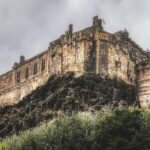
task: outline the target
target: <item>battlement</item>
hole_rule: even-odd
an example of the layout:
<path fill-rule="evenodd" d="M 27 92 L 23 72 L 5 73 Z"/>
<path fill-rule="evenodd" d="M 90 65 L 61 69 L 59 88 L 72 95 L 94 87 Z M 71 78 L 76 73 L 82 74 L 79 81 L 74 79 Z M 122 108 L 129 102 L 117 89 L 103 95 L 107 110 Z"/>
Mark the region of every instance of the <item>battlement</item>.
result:
<path fill-rule="evenodd" d="M 129 84 L 135 85 L 137 82 L 137 77 L 138 75 L 136 71 L 137 65 L 145 61 L 149 61 L 149 56 L 147 52 L 146 52 L 129 37 L 127 30 L 122 31 L 112 34 L 104 31 L 102 23 L 102 19 L 99 19 L 97 15 L 93 19 L 93 25 L 82 30 L 75 32 L 73 30 L 73 26 L 74 25 L 70 24 L 67 31 L 56 40 L 50 43 L 49 47 L 43 52 L 31 58 L 26 60 L 24 56 L 20 56 L 20 60 L 18 63 L 14 63 L 12 70 L 3 75 L 0 76 L 0 106 L 5 105 L 17 103 L 19 101 L 25 96 L 29 94 L 39 86 L 45 84 L 49 77 L 53 74 L 63 74 L 67 72 L 72 71 L 79 74 L 83 74 L 88 72 L 93 73 L 106 75 L 113 78 L 114 77 L 120 78 Z"/>

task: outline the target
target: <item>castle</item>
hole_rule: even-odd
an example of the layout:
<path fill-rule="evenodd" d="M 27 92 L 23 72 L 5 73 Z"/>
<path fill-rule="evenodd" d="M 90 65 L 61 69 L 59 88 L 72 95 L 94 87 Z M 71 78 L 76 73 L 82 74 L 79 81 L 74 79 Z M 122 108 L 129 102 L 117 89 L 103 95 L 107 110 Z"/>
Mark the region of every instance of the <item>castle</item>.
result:
<path fill-rule="evenodd" d="M 43 85 L 48 79 L 52 74 L 63 74 L 70 71 L 74 71 L 78 74 L 88 73 L 93 73 L 110 76 L 111 78 L 116 77 L 124 81 L 129 84 L 135 85 L 137 89 L 137 96 L 140 102 L 141 106 L 146 107 L 150 107 L 150 64 L 149 53 L 145 51 L 132 40 L 126 30 L 117 32 L 113 34 L 107 32 L 103 30 L 102 21 L 97 15 L 93 19 L 93 25 L 89 27 L 77 32 L 73 32 L 73 25 L 69 25 L 68 31 L 58 39 L 50 43 L 50 44 L 47 50 L 37 55 L 30 59 L 26 60 L 24 56 L 20 56 L 20 62 L 14 64 L 12 70 L 0 76 L 0 106 L 8 105 L 16 103 L 24 97 L 29 94 L 39 86 Z"/>

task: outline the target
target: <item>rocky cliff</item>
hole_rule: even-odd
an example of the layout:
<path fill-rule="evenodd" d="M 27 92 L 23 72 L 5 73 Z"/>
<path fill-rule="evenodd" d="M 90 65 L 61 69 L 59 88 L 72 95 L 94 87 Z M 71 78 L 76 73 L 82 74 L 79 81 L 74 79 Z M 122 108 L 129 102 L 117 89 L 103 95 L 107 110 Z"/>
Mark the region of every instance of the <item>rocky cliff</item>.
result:
<path fill-rule="evenodd" d="M 48 81 L 45 85 L 38 88 L 29 95 L 27 96 L 21 101 L 19 103 L 12 106 L 7 106 L 0 109 L 0 138 L 3 138 L 14 133 L 19 134 L 20 130 L 25 130 L 29 128 L 37 126 L 41 122 L 51 119 L 64 113 L 71 115 L 73 113 L 80 111 L 91 111 L 93 112 L 100 109 L 104 106 L 108 106 L 113 109 L 115 107 L 121 106 L 125 106 L 125 107 L 138 105 L 138 102 L 136 100 L 136 90 L 134 86 L 128 85 L 122 81 L 118 81 L 117 79 L 109 79 L 108 77 L 104 77 L 99 75 L 91 74 L 85 74 L 79 77 L 75 77 L 74 73 L 72 72 L 63 75 L 52 75 Z"/>

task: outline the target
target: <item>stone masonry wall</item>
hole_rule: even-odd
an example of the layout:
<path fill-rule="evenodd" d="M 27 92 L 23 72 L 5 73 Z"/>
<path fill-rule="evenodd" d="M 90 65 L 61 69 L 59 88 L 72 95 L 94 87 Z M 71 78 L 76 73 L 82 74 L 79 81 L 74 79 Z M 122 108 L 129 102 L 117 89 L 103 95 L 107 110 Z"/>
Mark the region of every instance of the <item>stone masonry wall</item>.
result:
<path fill-rule="evenodd" d="M 20 100 L 25 96 L 29 94 L 39 86 L 43 85 L 47 80 L 49 76 L 49 61 L 48 52 L 46 52 L 44 53 L 39 55 L 30 60 L 29 60 L 23 64 L 18 64 L 12 71 L 7 73 L 7 74 L 0 77 L 1 82 L 0 97 L 0 104 L 1 106 L 11 104 L 17 103 Z M 28 73 L 27 71 L 28 68 Z M 8 82 L 5 82 L 6 81 Z M 3 83 L 4 82 L 6 83 Z M 4 85 L 6 86 L 3 86 Z"/>
<path fill-rule="evenodd" d="M 137 65 L 142 62 L 148 60 L 149 55 L 140 48 L 135 42 L 130 39 L 127 31 L 120 31 L 114 34 L 109 33 L 103 30 L 102 24 L 102 20 L 97 17 L 93 17 L 93 26 L 89 27 L 77 32 L 73 32 L 73 25 L 69 25 L 69 30 L 63 35 L 55 41 L 51 42 L 47 50 L 28 60 L 26 60 L 22 55 L 20 58 L 20 62 L 14 64 L 13 69 L 9 72 L 1 76 L 0 77 L 0 106 L 16 103 L 22 99 L 38 87 L 44 84 L 52 74 L 63 74 L 70 71 L 74 71 L 78 74 L 83 74 L 87 72 L 91 73 L 95 73 L 99 74 L 106 75 L 112 78 L 116 77 L 123 80 L 129 84 L 136 85 L 138 80 L 136 72 Z M 146 94 L 141 91 L 141 89 L 146 88 L 144 89 L 149 90 L 149 70 L 147 71 L 145 67 L 144 75 L 140 72 L 139 78 L 140 86 L 139 94 L 141 102 L 148 98 L 146 95 L 149 91 L 146 91 Z"/>
<path fill-rule="evenodd" d="M 138 70 L 137 69 L 138 73 L 138 95 L 140 103 L 141 106 L 143 107 L 150 108 L 150 62 L 148 62 L 150 61 L 139 64 L 137 68 Z"/>

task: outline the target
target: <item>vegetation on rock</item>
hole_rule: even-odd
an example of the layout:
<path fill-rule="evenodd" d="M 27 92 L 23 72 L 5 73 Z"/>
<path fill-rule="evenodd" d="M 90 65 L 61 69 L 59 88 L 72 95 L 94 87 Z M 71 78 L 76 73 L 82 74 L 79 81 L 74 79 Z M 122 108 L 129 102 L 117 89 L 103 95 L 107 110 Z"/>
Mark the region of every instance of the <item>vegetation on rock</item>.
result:
<path fill-rule="evenodd" d="M 7 106 L 0 109 L 0 138 L 4 138 L 7 136 L 14 134 L 14 133 L 18 135 L 20 131 L 28 129 L 36 126 L 40 123 L 61 115 L 64 113 L 69 115 L 76 113 L 80 111 L 89 111 L 93 112 L 102 108 L 106 105 L 113 109 L 118 106 L 132 106 L 136 104 L 135 89 L 134 87 L 116 79 L 109 79 L 109 78 L 94 74 L 86 74 L 79 77 L 75 77 L 74 73 L 71 72 L 64 75 L 52 75 L 48 81 L 45 85 L 38 88 L 25 98 L 17 104 L 11 106 Z"/>
<path fill-rule="evenodd" d="M 114 109 L 113 111 L 109 109 L 104 109 L 98 112 L 92 113 L 88 112 L 78 113 L 72 116 L 64 115 L 56 119 L 51 120 L 49 123 L 44 124 L 37 128 L 23 132 L 21 135 L 17 136 L 15 135 L 1 142 L 0 150 L 136 150 L 146 150 L 150 149 L 150 113 L 148 110 L 144 110 L 133 108 L 135 109 Z"/>

